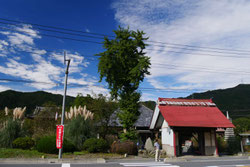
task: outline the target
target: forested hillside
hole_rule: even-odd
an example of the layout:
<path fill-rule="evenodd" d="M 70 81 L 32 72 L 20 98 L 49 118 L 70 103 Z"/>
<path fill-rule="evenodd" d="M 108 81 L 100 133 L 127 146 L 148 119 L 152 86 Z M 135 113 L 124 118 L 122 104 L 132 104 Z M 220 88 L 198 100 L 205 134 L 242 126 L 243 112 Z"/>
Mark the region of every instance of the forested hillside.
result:
<path fill-rule="evenodd" d="M 232 118 L 236 118 L 241 117 L 250 116 L 250 84 L 241 84 L 237 86 L 232 88 L 214 90 L 201 93 L 195 93 L 185 98 L 208 99 L 212 98 L 219 108 L 224 112 L 229 111 L 229 113 Z M 58 106 L 62 106 L 62 97 L 64 96 L 58 94 L 54 94 L 42 91 L 32 92 L 19 92 L 11 90 L 7 90 L 9 91 L 0 92 L 0 109 L 4 109 L 5 105 L 9 108 L 20 107 L 27 107 L 28 113 L 30 113 L 37 106 L 41 106 L 46 103 L 51 102 Z M 153 110 L 156 104 L 154 101 L 146 101 L 144 102 L 140 102 L 149 108 Z M 75 98 L 76 97 L 67 96 L 66 101 L 66 107 L 72 104 Z"/>
<path fill-rule="evenodd" d="M 208 99 L 212 98 L 213 102 L 215 102 L 218 108 L 222 110 L 224 113 L 229 110 L 230 117 L 235 118 L 247 116 L 250 116 L 250 85 L 248 84 L 241 84 L 237 86 L 232 88 L 225 89 L 221 89 L 210 91 L 209 91 L 202 93 L 195 93 L 187 97 L 188 98 L 201 99 Z"/>
<path fill-rule="evenodd" d="M 46 103 L 51 102 L 56 105 L 61 106 L 62 104 L 62 102 L 63 96 L 58 94 L 54 94 L 42 91 L 32 92 L 19 92 L 11 90 L 6 90 L 8 91 L 0 92 L 0 108 L 1 110 L 5 108 L 6 107 L 10 108 L 21 107 L 27 107 L 27 113 L 29 113 L 33 110 L 34 110 L 36 106 L 41 106 Z M 66 101 L 66 105 L 70 105 L 73 102 L 75 98 L 70 96 L 67 96 Z"/>

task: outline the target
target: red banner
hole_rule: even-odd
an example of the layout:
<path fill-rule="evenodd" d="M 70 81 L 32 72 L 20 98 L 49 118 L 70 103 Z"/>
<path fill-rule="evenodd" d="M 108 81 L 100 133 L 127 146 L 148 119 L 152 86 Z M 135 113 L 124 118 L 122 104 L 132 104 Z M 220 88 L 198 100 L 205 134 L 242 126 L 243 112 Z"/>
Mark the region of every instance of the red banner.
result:
<path fill-rule="evenodd" d="M 56 142 L 56 146 L 59 150 L 60 149 L 62 148 L 63 140 L 63 130 L 64 126 L 62 125 L 57 125 L 57 131 Z"/>

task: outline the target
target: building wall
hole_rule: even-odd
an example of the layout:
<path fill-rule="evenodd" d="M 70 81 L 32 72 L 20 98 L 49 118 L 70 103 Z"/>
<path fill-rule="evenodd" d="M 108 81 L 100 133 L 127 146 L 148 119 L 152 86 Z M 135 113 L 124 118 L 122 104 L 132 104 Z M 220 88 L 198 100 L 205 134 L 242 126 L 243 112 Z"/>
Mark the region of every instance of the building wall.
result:
<path fill-rule="evenodd" d="M 150 129 L 152 129 L 156 128 L 156 125 L 157 121 L 160 111 L 158 107 L 158 105 L 156 105 L 152 118 L 150 126 Z"/>
<path fill-rule="evenodd" d="M 173 131 L 168 125 L 166 121 L 164 120 L 162 127 L 162 144 L 166 144 L 171 146 L 175 146 L 174 145 L 173 139 L 174 141 Z"/>
<path fill-rule="evenodd" d="M 214 130 L 213 130 L 209 132 L 204 132 L 205 146 L 205 155 L 216 155 L 216 150 L 215 135 Z"/>
<path fill-rule="evenodd" d="M 163 144 L 162 147 L 162 149 L 166 151 L 167 156 L 175 156 L 174 153 L 174 147 L 166 144 Z"/>
<path fill-rule="evenodd" d="M 168 156 L 175 156 L 174 153 L 174 136 L 173 132 L 174 133 L 172 129 L 168 126 L 168 123 L 164 120 L 163 124 L 162 125 L 161 131 L 162 135 L 161 134 L 162 145 L 162 149 L 165 150 Z"/>

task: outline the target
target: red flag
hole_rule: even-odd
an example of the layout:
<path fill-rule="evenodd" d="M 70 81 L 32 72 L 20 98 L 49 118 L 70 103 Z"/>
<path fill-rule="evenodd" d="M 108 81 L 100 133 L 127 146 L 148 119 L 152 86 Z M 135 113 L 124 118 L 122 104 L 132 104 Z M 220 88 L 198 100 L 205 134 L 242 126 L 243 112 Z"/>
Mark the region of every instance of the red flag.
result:
<path fill-rule="evenodd" d="M 63 140 L 63 131 L 64 125 L 57 125 L 57 131 L 56 142 L 56 146 L 59 150 L 60 149 L 62 148 Z"/>

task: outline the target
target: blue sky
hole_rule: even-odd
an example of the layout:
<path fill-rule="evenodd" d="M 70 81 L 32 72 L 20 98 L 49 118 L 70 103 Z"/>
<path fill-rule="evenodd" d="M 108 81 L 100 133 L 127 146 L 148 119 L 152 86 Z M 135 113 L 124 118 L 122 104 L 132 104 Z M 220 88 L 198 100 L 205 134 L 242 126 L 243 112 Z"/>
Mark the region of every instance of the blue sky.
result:
<path fill-rule="evenodd" d="M 186 96 L 194 92 L 201 92 L 209 90 L 232 87 L 242 83 L 250 83 L 250 37 L 250 1 L 204 0 L 205 1 L 188 0 L 169 1 L 161 0 L 94 0 L 90 1 L 74 0 L 69 1 L 63 0 L 2 0 L 0 6 L 0 79 L 21 80 L 26 82 L 0 81 L 0 91 L 11 89 L 22 91 L 31 91 L 42 90 L 54 93 L 63 93 L 63 88 L 62 84 L 64 80 L 63 50 L 67 51 L 68 57 L 72 60 L 70 68 L 68 94 L 74 96 L 78 93 L 87 94 L 108 94 L 107 86 L 105 82 L 98 83 L 99 77 L 97 70 L 98 59 L 93 55 L 103 51 L 101 44 L 57 38 L 45 36 L 50 35 L 95 42 L 103 42 L 102 36 L 90 34 L 95 33 L 113 36 L 113 30 L 119 26 L 128 27 L 134 30 L 143 30 L 149 38 L 148 46 L 146 52 L 151 58 L 151 75 L 146 77 L 141 86 L 142 100 L 155 100 L 159 97 L 175 97 Z M 68 31 L 63 32 L 93 36 L 96 38 L 89 38 L 85 36 L 65 34 L 42 30 L 51 28 L 40 27 L 32 24 L 38 24 L 76 30 L 84 33 Z M 23 23 L 12 22 L 1 19 L 15 20 Z M 53 29 L 59 31 L 63 30 Z"/>

